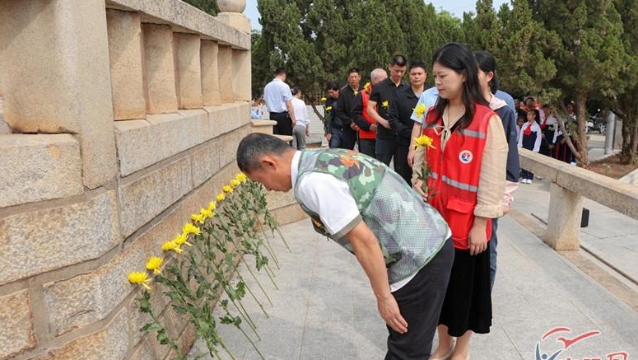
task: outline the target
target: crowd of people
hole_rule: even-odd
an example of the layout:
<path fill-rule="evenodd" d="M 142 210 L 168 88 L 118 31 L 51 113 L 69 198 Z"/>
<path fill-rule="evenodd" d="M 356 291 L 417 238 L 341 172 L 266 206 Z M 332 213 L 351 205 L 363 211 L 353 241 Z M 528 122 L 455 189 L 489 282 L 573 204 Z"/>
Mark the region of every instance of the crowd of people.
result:
<path fill-rule="evenodd" d="M 262 183 L 270 190 L 285 191 L 292 190 L 302 209 L 310 215 L 315 230 L 331 238 L 355 255 L 367 275 L 389 333 L 387 359 L 469 359 L 471 335 L 489 333 L 492 322 L 491 292 L 496 274 L 498 218 L 507 213 L 519 182 L 531 183 L 534 174 L 519 168 L 518 148 L 522 147 L 571 162 L 563 147 L 565 130 L 559 126 L 548 104 L 539 109 L 535 99 L 529 98 L 522 104 L 498 88 L 496 58 L 486 51 L 473 52 L 459 43 L 449 43 L 437 50 L 429 67 L 423 60 L 408 61 L 403 55 L 392 56 L 386 69 L 376 68 L 370 74 L 370 82 L 361 86 L 361 72 L 356 68 L 349 69 L 345 87 L 331 81 L 326 87 L 325 132 L 329 149 L 304 150 L 299 137 L 307 136 L 308 126 L 305 104 L 298 102 L 301 92 L 285 84 L 285 70 L 278 69 L 272 82 L 266 86 L 264 93 L 271 119 L 277 121 L 274 133 L 294 135 L 294 147 L 270 135 L 252 134 L 243 139 L 237 151 L 238 166 L 251 179 Z M 428 67 L 432 69 L 435 87 L 425 89 Z M 438 330 L 438 344 L 432 349 L 434 332 Z"/>

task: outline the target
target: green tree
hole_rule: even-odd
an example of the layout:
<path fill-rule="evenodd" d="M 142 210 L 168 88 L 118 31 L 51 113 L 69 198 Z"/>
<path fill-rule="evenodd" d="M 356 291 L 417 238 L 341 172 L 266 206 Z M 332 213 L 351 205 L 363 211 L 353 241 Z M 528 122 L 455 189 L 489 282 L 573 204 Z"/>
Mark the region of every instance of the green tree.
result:
<path fill-rule="evenodd" d="M 578 148 L 579 163 L 586 167 L 589 162 L 587 148 L 587 136 L 585 132 L 586 112 L 586 104 L 589 99 L 598 95 L 613 96 L 618 93 L 618 75 L 624 68 L 625 51 L 621 39 L 623 31 L 622 21 L 611 0 L 539 0 L 531 2 L 537 15 L 537 21 L 542 22 L 548 30 L 552 31 L 559 37 L 560 43 L 546 55 L 554 58 L 558 76 L 553 82 L 556 87 L 561 89 L 564 95 L 574 99 L 578 118 L 577 132 L 574 139 Z"/>
<path fill-rule="evenodd" d="M 213 16 L 217 15 L 219 11 L 216 0 L 183 0 L 187 3 L 193 6 L 198 8 L 203 11 Z"/>
<path fill-rule="evenodd" d="M 488 51 L 494 53 L 499 48 L 501 31 L 499 22 L 493 7 L 493 0 L 478 0 L 476 4 L 476 16 L 472 17 L 472 13 L 464 13 L 465 36 L 465 41 L 474 49 L 479 49 Z M 466 26 L 465 21 L 469 21 Z"/>
<path fill-rule="evenodd" d="M 615 5 L 622 18 L 624 30 L 622 37 L 623 44 L 627 53 L 626 60 L 627 65 L 624 72 L 620 76 L 625 87 L 617 97 L 617 102 L 615 111 L 622 119 L 622 135 L 623 141 L 621 155 L 621 161 L 628 164 L 638 164 L 638 3 L 634 0 L 616 0 Z"/>
<path fill-rule="evenodd" d="M 559 38 L 532 18 L 532 13 L 527 0 L 512 0 L 512 9 L 504 5 L 500 10 L 498 16 L 502 25 L 500 38 L 502 40 L 498 47 L 492 51 L 498 60 L 499 66 L 498 73 L 502 88 L 518 96 L 534 95 L 549 100 L 556 100 L 559 94 L 558 90 L 550 86 L 549 82 L 555 78 L 557 71 L 553 58 L 544 56 L 558 45 Z"/>

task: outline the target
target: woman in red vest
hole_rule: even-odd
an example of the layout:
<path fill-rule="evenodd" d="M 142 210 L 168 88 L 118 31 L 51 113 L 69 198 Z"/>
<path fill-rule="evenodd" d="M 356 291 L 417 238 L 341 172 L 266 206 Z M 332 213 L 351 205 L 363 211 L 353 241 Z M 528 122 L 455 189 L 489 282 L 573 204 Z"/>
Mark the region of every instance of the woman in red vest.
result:
<path fill-rule="evenodd" d="M 491 219 L 502 216 L 501 200 L 504 196 L 508 147 L 501 120 L 489 107 L 489 103 L 483 97 L 478 78 L 478 66 L 471 51 L 462 45 L 451 43 L 439 48 L 433 57 L 433 72 L 439 95 L 438 104 L 428 112 L 422 134 L 432 139 L 431 145 L 423 147 L 425 154 L 418 149 L 413 171 L 420 172 L 424 163 L 428 170 L 426 187 L 421 180 L 415 180 L 414 188 L 439 211 L 451 227 L 455 251 L 455 258 L 439 321 L 438 333 L 439 341 L 438 346 L 430 359 L 469 359 L 469 343 L 472 333 L 489 333 L 492 317 L 490 287 L 490 260 L 487 241 L 491 236 Z M 430 190 L 430 194 L 425 194 L 423 188 Z M 453 341 L 453 337 L 457 337 L 456 346 Z"/>

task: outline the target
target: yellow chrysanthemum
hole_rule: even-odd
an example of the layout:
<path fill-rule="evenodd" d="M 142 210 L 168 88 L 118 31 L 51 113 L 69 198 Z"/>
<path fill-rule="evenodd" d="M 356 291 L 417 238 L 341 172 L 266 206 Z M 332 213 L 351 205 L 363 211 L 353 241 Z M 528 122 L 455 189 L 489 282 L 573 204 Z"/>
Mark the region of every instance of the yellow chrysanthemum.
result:
<path fill-rule="evenodd" d="M 425 104 L 422 103 L 415 107 L 414 111 L 417 116 L 423 116 L 426 110 Z"/>
<path fill-rule="evenodd" d="M 231 179 L 230 185 L 232 188 L 236 188 L 236 187 L 240 186 L 241 182 L 239 180 L 235 179 L 233 179 L 232 181 Z"/>
<path fill-rule="evenodd" d="M 247 181 L 247 177 L 244 173 L 240 173 L 236 175 L 236 179 L 241 182 L 242 182 L 242 183 Z"/>
<path fill-rule="evenodd" d="M 389 103 L 387 100 L 382 102 L 382 106 L 383 108 L 387 108 L 389 107 Z"/>
<path fill-rule="evenodd" d="M 231 193 L 233 192 L 233 188 L 231 186 L 227 185 L 226 185 L 224 186 L 223 187 L 223 191 L 226 193 Z"/>
<path fill-rule="evenodd" d="M 325 110 L 327 111 L 331 111 L 333 109 L 332 106 L 327 106 Z"/>
<path fill-rule="evenodd" d="M 188 234 L 184 233 L 178 235 L 171 241 L 180 246 L 184 244 L 191 246 L 191 244 L 187 242 L 188 238 Z"/>
<path fill-rule="evenodd" d="M 207 209 L 212 212 L 213 211 L 216 209 L 216 205 L 217 205 L 216 201 L 211 201 L 209 204 Z"/>
<path fill-rule="evenodd" d="M 358 95 L 358 91 L 356 90 L 353 92 L 354 96 L 357 96 Z"/>
<path fill-rule="evenodd" d="M 204 224 L 205 220 L 205 218 L 201 213 L 199 214 L 192 214 L 191 216 L 191 220 L 195 222 L 200 224 Z"/>
<path fill-rule="evenodd" d="M 128 280 L 130 283 L 144 286 L 145 288 L 149 290 L 151 289 L 148 285 L 147 283 L 150 282 L 150 278 L 149 280 L 148 275 L 146 272 L 132 272 L 128 274 Z"/>
<path fill-rule="evenodd" d="M 201 210 L 200 208 L 200 215 L 201 215 L 206 219 L 212 218 L 214 216 L 214 212 L 211 210 L 202 208 Z"/>
<path fill-rule="evenodd" d="M 415 148 L 424 147 L 429 147 L 433 149 L 435 148 L 432 143 L 433 143 L 433 139 L 425 135 L 422 135 L 414 139 L 415 143 Z"/>
<path fill-rule="evenodd" d="M 324 97 L 323 97 L 319 100 L 323 103 L 326 102 L 327 99 Z"/>
<path fill-rule="evenodd" d="M 182 233 L 187 235 L 190 234 L 198 235 L 202 233 L 201 232 L 199 228 L 190 223 L 188 223 L 184 225 Z"/>
<path fill-rule="evenodd" d="M 146 264 L 146 269 L 152 271 L 156 274 L 160 274 L 160 268 L 163 262 L 163 258 L 155 257 L 151 257 Z"/>
<path fill-rule="evenodd" d="M 178 245 L 175 241 L 166 241 L 162 246 L 162 250 L 165 251 L 171 251 L 171 250 L 179 254 L 182 252 L 182 248 L 181 250 L 179 243 Z"/>
<path fill-rule="evenodd" d="M 224 193 L 221 193 L 217 195 L 216 200 L 217 202 L 221 202 L 225 200 L 225 196 Z"/>

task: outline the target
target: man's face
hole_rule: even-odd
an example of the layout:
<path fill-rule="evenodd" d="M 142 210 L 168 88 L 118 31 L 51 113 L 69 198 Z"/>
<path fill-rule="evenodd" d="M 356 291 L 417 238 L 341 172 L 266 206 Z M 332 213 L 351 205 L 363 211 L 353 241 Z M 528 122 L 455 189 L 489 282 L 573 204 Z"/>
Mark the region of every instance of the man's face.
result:
<path fill-rule="evenodd" d="M 359 73 L 353 72 L 351 72 L 348 76 L 348 84 L 354 89 L 358 89 L 358 88 L 360 81 L 360 77 Z"/>
<path fill-rule="evenodd" d="M 574 108 L 572 104 L 570 103 L 568 103 L 566 107 L 567 111 L 570 113 L 574 112 Z"/>
<path fill-rule="evenodd" d="M 423 85 L 426 79 L 426 75 L 427 75 L 424 69 L 420 67 L 415 67 L 410 70 L 409 79 L 410 77 L 410 84 L 414 87 L 418 87 Z"/>
<path fill-rule="evenodd" d="M 390 72 L 390 76 L 393 81 L 396 82 L 400 81 L 403 77 L 406 71 L 406 66 L 401 66 L 394 64 L 396 65 L 389 65 L 388 68 Z"/>
<path fill-rule="evenodd" d="M 291 189 L 292 185 L 290 177 L 282 172 L 276 165 L 262 163 L 262 167 L 258 169 L 246 173 L 246 175 L 249 179 L 263 184 L 266 189 L 270 191 L 275 191 L 286 192 Z"/>
<path fill-rule="evenodd" d="M 337 99 L 339 94 L 337 90 L 329 89 L 327 92 L 328 96 L 334 99 Z"/>

